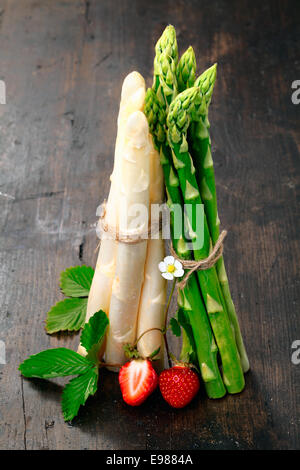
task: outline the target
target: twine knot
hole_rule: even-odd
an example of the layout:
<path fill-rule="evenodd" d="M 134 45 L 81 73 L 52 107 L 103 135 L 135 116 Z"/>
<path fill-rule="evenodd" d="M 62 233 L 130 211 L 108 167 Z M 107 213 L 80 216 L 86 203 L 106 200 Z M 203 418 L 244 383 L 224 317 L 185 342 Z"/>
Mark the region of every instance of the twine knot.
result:
<path fill-rule="evenodd" d="M 183 278 L 180 282 L 177 282 L 177 288 L 182 289 L 185 287 L 187 282 L 189 278 L 195 271 L 202 270 L 206 270 L 212 268 L 218 260 L 223 254 L 223 241 L 227 235 L 227 231 L 223 230 L 219 236 L 219 237 L 211 252 L 207 258 L 200 260 L 188 260 L 180 258 L 176 253 L 174 249 L 172 243 L 170 250 L 173 257 L 179 261 L 182 265 L 184 269 L 188 270 Z"/>

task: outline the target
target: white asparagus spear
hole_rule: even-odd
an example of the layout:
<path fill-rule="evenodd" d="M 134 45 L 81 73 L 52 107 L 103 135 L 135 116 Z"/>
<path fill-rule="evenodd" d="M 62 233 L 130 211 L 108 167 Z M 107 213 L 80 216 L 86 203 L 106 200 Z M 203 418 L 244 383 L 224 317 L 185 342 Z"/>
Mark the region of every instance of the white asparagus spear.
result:
<path fill-rule="evenodd" d="M 134 342 L 136 335 L 136 325 L 140 296 L 144 275 L 144 271 L 147 247 L 147 239 L 141 242 L 133 244 L 119 242 L 116 263 L 116 269 L 112 289 L 109 316 L 110 321 L 106 345 L 105 358 L 107 363 L 125 363 L 125 358 L 123 348 L 124 344 Z M 150 159 L 149 131 L 147 119 L 142 112 L 138 111 L 130 115 L 127 122 L 125 142 L 122 161 L 122 194 L 119 207 L 119 228 L 121 232 L 130 233 L 133 228 L 134 233 L 144 234 L 148 229 L 149 201 Z M 139 205 L 140 213 L 136 214 L 137 205 Z"/>
<path fill-rule="evenodd" d="M 118 211 L 118 202 L 121 189 L 122 175 L 122 154 L 124 147 L 124 143 L 126 124 L 129 116 L 135 111 L 142 111 L 144 106 L 145 94 L 146 91 L 144 78 L 138 72 L 134 71 L 129 74 L 125 79 L 122 87 L 120 107 L 118 118 L 118 130 L 115 149 L 115 159 L 113 172 L 111 176 L 111 187 L 106 209 L 106 222 L 111 226 L 117 226 L 118 220 L 117 209 Z"/>
<path fill-rule="evenodd" d="M 164 259 L 165 254 L 164 243 L 162 239 L 149 240 L 147 253 L 147 257 L 145 271 L 145 276 L 139 310 L 139 314 L 137 334 L 137 338 L 145 331 L 151 328 L 164 328 L 164 313 L 166 302 L 166 282 L 159 271 L 158 266 L 159 262 Z M 152 331 L 145 334 L 138 342 L 138 350 L 143 357 L 147 357 L 159 347 L 161 348 L 160 353 L 156 358 L 163 356 L 163 335 L 158 331 Z"/>
<path fill-rule="evenodd" d="M 142 292 L 139 309 L 137 334 L 137 338 L 145 331 L 151 328 L 162 328 L 164 325 L 164 315 L 166 300 L 166 280 L 162 277 L 158 267 L 159 262 L 164 259 L 165 254 L 164 241 L 161 237 L 158 239 L 150 239 L 148 242 L 145 275 Z M 159 155 L 153 145 L 152 136 L 149 136 L 151 148 L 150 157 L 150 204 L 159 204 L 163 201 L 164 195 L 164 185 L 162 167 L 161 167 Z M 163 335 L 158 331 L 152 331 L 143 335 L 138 344 L 138 350 L 143 357 L 147 357 L 160 346 L 161 349 L 158 358 L 163 362 Z M 158 223 L 158 221 L 153 222 Z"/>
<path fill-rule="evenodd" d="M 113 174 L 111 176 L 111 186 L 106 208 L 106 222 L 111 226 L 117 226 L 117 210 L 121 184 L 122 151 L 124 144 L 124 131 L 128 117 L 132 112 L 143 109 L 145 94 L 145 82 L 143 78 L 139 73 L 134 71 L 127 75 L 123 82 L 118 120 L 118 129 L 115 148 L 115 157 Z M 109 315 L 109 309 L 112 283 L 115 271 L 115 261 L 117 246 L 115 240 L 103 237 L 99 251 L 92 284 L 89 294 L 86 317 L 86 323 L 94 313 L 101 309 Z M 83 355 L 86 355 L 86 350 L 79 345 L 78 352 Z"/>
<path fill-rule="evenodd" d="M 160 162 L 160 156 L 158 152 L 155 148 L 153 143 L 153 139 L 151 134 L 149 134 L 150 148 L 150 204 L 161 204 L 164 200 L 164 178 L 163 173 L 162 166 Z"/>

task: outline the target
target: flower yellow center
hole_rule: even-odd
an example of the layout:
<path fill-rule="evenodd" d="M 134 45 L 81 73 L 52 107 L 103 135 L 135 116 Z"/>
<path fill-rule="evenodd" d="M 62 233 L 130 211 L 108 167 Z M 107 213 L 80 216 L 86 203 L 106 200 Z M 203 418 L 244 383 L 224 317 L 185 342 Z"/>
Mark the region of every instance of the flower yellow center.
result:
<path fill-rule="evenodd" d="M 175 266 L 173 265 L 168 265 L 167 270 L 167 272 L 172 273 L 175 271 Z"/>

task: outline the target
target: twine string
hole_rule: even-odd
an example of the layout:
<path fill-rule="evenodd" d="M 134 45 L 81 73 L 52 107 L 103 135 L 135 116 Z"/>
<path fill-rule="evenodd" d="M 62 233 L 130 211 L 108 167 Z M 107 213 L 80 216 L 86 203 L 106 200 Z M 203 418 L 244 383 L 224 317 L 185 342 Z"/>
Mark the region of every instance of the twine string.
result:
<path fill-rule="evenodd" d="M 124 232 L 120 231 L 117 227 L 113 227 L 108 224 L 105 219 L 106 217 L 106 199 L 105 201 L 101 204 L 102 212 L 99 218 L 99 225 L 102 232 L 112 236 L 112 239 L 121 243 L 130 244 L 135 244 L 143 242 L 148 239 L 152 236 L 158 234 L 162 227 L 162 221 L 161 214 L 158 222 L 155 223 L 151 220 L 146 231 L 141 232 L 140 229 L 130 230 L 130 232 Z M 101 242 L 101 238 L 100 240 L 97 249 L 99 248 Z"/>
<path fill-rule="evenodd" d="M 178 289 L 183 289 L 186 285 L 189 278 L 195 271 L 202 270 L 206 270 L 212 268 L 218 260 L 223 254 L 223 244 L 224 240 L 227 235 L 227 231 L 223 230 L 219 236 L 219 237 L 211 252 L 207 258 L 200 260 L 188 260 L 180 258 L 176 253 L 171 243 L 170 251 L 173 257 L 180 262 L 185 270 L 188 270 L 182 280 L 176 284 Z"/>
<path fill-rule="evenodd" d="M 101 231 L 108 234 L 113 235 L 113 239 L 121 243 L 134 244 L 140 243 L 150 238 L 153 234 L 158 234 L 162 227 L 162 222 L 161 215 L 158 223 L 150 222 L 146 231 L 142 232 L 138 229 L 130 231 L 130 233 L 121 231 L 115 227 L 111 227 L 106 221 L 106 200 L 101 204 L 102 212 L 99 218 L 99 223 Z M 172 256 L 181 263 L 186 272 L 186 273 L 182 280 L 176 284 L 178 289 L 183 289 L 186 285 L 190 276 L 196 271 L 201 270 L 207 270 L 213 267 L 222 255 L 223 253 L 223 243 L 227 235 L 227 231 L 223 230 L 219 236 L 219 237 L 211 252 L 207 258 L 199 260 L 189 260 L 180 258 L 174 250 L 172 243 L 170 249 Z M 101 242 L 101 238 L 100 238 L 96 251 L 99 249 Z"/>

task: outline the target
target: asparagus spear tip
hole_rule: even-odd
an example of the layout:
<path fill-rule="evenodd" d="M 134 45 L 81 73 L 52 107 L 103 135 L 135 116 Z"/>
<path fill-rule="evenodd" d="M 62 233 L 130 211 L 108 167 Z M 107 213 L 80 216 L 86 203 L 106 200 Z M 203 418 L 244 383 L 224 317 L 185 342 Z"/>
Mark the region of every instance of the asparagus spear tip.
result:
<path fill-rule="evenodd" d="M 178 87 L 179 92 L 181 92 L 188 88 L 193 87 L 195 82 L 196 66 L 196 60 L 194 51 L 191 45 L 184 53 L 181 57 L 177 66 L 176 72 Z"/>
<path fill-rule="evenodd" d="M 160 55 L 161 53 L 166 52 L 175 62 L 176 65 L 178 61 L 178 50 L 176 36 L 176 32 L 174 26 L 170 25 L 168 25 L 165 29 L 163 33 L 157 42 L 155 47 L 156 57 Z"/>
<path fill-rule="evenodd" d="M 196 80 L 194 85 L 200 87 L 201 91 L 205 98 L 207 106 L 209 106 L 211 99 L 217 75 L 217 63 L 215 63 L 215 64 L 202 73 Z"/>

